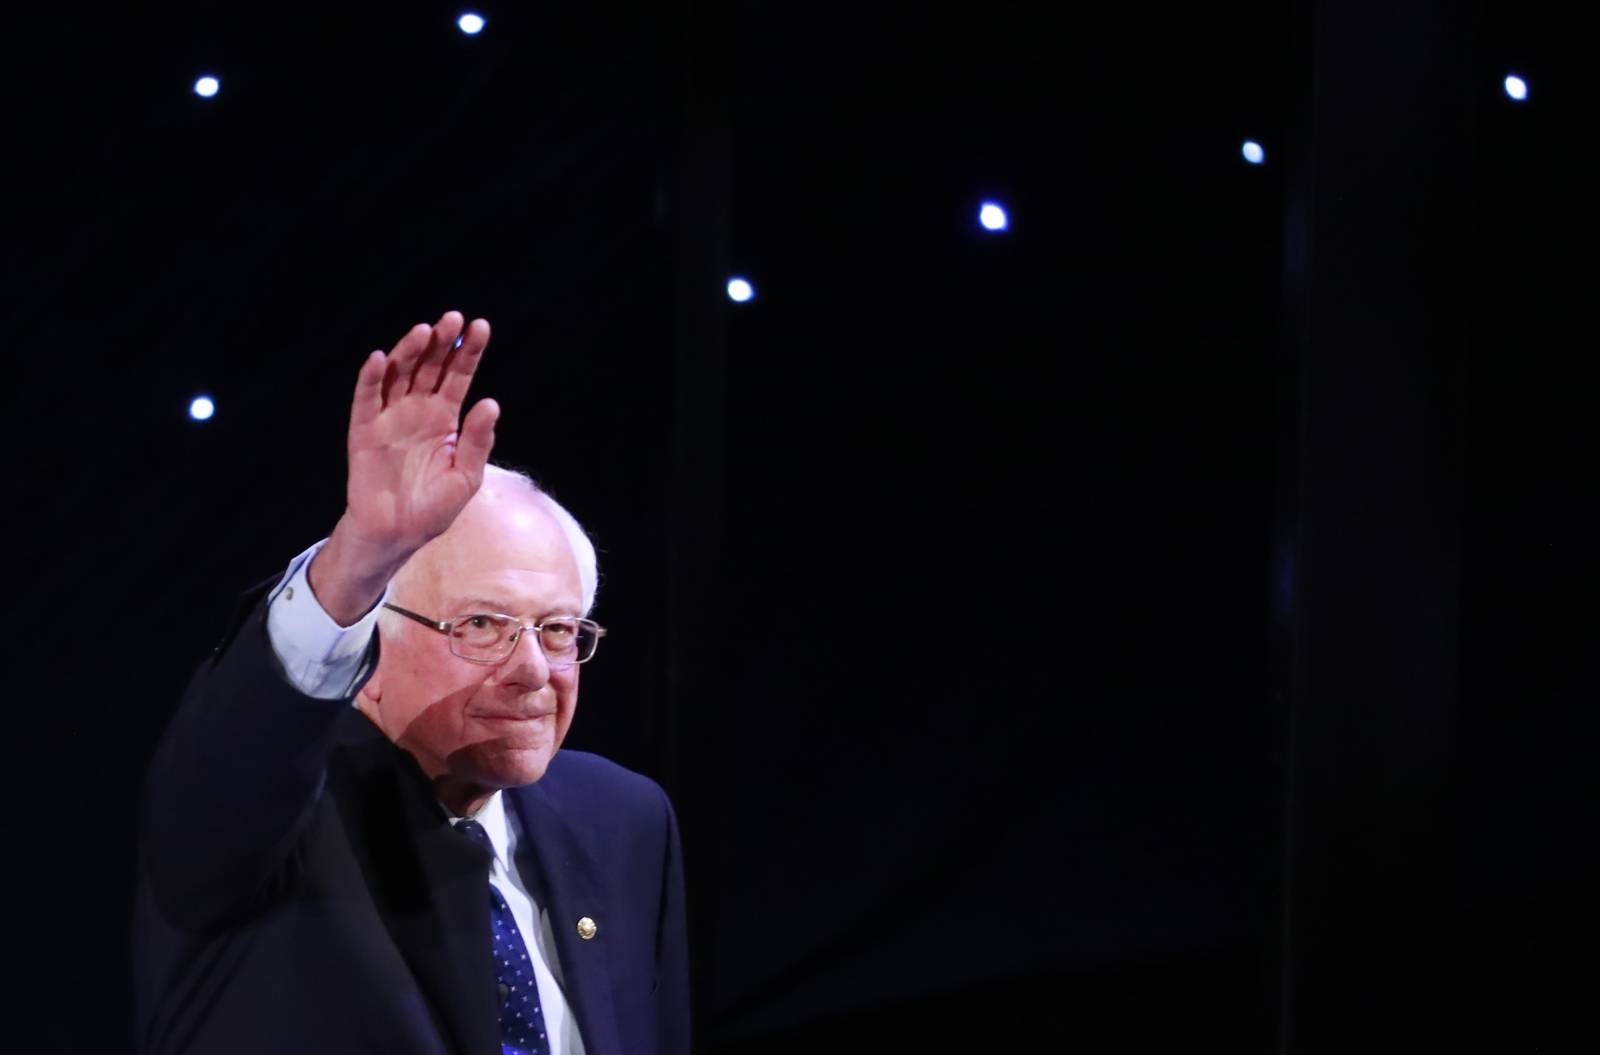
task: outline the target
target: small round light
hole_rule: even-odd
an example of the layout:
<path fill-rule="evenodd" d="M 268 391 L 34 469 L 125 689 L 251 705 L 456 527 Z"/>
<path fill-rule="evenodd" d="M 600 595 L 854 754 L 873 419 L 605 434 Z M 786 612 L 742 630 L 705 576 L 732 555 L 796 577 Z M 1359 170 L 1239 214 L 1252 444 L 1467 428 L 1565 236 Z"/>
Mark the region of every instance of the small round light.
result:
<path fill-rule="evenodd" d="M 476 35 L 484 29 L 487 21 L 480 15 L 473 12 L 462 13 L 457 22 L 458 28 L 467 35 Z"/>
<path fill-rule="evenodd" d="M 755 292 L 751 283 L 742 277 L 734 277 L 729 280 L 726 287 L 728 297 L 736 303 L 745 303 L 750 301 L 755 297 Z"/>
<path fill-rule="evenodd" d="M 215 405 L 212 399 L 202 395 L 193 399 L 189 406 L 189 416 L 196 421 L 205 421 L 211 419 L 215 412 Z"/>
<path fill-rule="evenodd" d="M 1504 81 L 1504 89 L 1506 93 L 1512 100 L 1520 102 L 1524 101 L 1528 98 L 1529 90 L 1526 81 L 1519 76 L 1512 74 L 1506 77 Z"/>
<path fill-rule="evenodd" d="M 1261 165 L 1265 159 L 1265 152 L 1261 144 L 1253 140 L 1247 140 L 1242 144 L 1241 153 L 1245 161 L 1253 165 Z"/>
<path fill-rule="evenodd" d="M 211 98 L 218 94 L 220 87 L 219 79 L 213 76 L 207 75 L 199 78 L 194 82 L 193 90 L 196 95 L 205 98 Z"/>
<path fill-rule="evenodd" d="M 1009 221 L 1006 211 L 999 203 L 987 201 L 981 204 L 979 212 L 979 223 L 987 230 L 993 232 L 1004 231 L 1008 229 Z"/>

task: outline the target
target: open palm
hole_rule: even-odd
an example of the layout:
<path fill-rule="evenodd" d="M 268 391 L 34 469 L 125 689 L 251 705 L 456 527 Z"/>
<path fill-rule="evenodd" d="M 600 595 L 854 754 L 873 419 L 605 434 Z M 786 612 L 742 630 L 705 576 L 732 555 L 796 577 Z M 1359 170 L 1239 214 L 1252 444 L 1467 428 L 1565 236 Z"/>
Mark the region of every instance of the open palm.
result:
<path fill-rule="evenodd" d="M 500 409 L 492 399 L 480 400 L 461 421 L 461 408 L 489 337 L 489 323 L 479 318 L 463 329 L 463 315 L 451 310 L 434 325 L 417 324 L 386 354 L 375 350 L 360 369 L 355 390 L 348 437 L 347 527 L 357 539 L 375 550 L 407 555 L 446 530 L 479 488 L 493 442 L 493 430 Z"/>

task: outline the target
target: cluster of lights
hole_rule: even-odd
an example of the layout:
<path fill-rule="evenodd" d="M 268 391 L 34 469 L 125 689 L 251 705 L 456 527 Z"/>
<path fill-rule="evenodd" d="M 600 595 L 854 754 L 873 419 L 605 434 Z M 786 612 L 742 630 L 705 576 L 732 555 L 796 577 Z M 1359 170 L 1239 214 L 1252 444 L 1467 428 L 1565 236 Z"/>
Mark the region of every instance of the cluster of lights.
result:
<path fill-rule="evenodd" d="M 1008 231 L 1010 222 L 1007 211 L 1001 203 L 987 199 L 980 205 L 977 218 L 980 227 L 988 233 L 996 234 Z M 747 277 L 731 275 L 726 284 L 726 295 L 736 304 L 748 304 L 756 298 L 755 287 Z M 469 11 L 461 14 L 455 22 L 462 34 L 476 36 L 485 29 L 487 22 L 482 15 Z M 1507 96 L 1517 102 L 1525 102 L 1529 94 L 1528 83 L 1520 76 L 1512 72 L 1505 77 L 1504 89 Z M 1247 139 L 1241 144 L 1240 153 L 1244 161 L 1253 166 L 1263 165 L 1266 160 L 1266 150 L 1257 140 Z M 202 395 L 192 401 L 189 408 L 190 417 L 196 421 L 208 421 L 215 414 L 215 404 L 210 397 Z M 220 79 L 208 73 L 195 80 L 193 92 L 201 98 L 214 98 L 220 90 Z"/>

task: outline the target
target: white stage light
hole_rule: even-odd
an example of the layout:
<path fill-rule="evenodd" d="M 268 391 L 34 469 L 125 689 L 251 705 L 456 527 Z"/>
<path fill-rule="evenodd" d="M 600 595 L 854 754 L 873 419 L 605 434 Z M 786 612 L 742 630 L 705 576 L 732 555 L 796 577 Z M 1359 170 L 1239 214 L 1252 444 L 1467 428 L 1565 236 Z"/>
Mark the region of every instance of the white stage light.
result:
<path fill-rule="evenodd" d="M 472 12 L 466 12 L 459 17 L 457 23 L 459 29 L 464 33 L 470 35 L 475 35 L 481 32 L 486 24 L 486 20 L 481 16 Z"/>
<path fill-rule="evenodd" d="M 212 98 L 220 91 L 220 82 L 216 77 L 207 75 L 197 79 L 193 87 L 194 93 L 203 98 Z"/>
<path fill-rule="evenodd" d="M 1241 154 L 1246 161 L 1253 165 L 1259 165 L 1263 163 L 1265 158 L 1264 148 L 1258 142 L 1251 140 L 1246 140 L 1241 147 Z"/>
<path fill-rule="evenodd" d="M 202 395 L 192 400 L 189 409 L 190 417 L 196 421 L 205 421 L 211 419 L 215 412 L 215 406 L 212 399 Z"/>
<path fill-rule="evenodd" d="M 750 282 L 743 278 L 737 277 L 729 279 L 726 288 L 728 297 L 736 303 L 744 303 L 753 299 L 755 294 L 754 289 Z"/>
<path fill-rule="evenodd" d="M 994 202 L 985 202 L 980 206 L 979 217 L 979 222 L 988 231 L 994 232 L 1005 231 L 1008 227 L 1008 217 L 1004 207 Z"/>
<path fill-rule="evenodd" d="M 1520 102 L 1526 100 L 1529 94 L 1527 82 L 1519 76 L 1512 74 L 1505 77 L 1504 86 L 1506 94 L 1512 99 Z"/>

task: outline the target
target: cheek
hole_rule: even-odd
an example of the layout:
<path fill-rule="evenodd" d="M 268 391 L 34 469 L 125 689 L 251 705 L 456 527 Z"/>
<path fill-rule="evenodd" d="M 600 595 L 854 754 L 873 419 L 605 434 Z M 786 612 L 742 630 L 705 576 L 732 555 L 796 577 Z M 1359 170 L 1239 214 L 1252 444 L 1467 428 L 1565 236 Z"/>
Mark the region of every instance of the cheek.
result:
<path fill-rule="evenodd" d="M 577 702 L 580 668 L 575 668 L 569 672 L 556 673 L 552 671 L 551 686 L 555 691 L 557 700 L 556 745 L 559 746 L 572 722 Z"/>
<path fill-rule="evenodd" d="M 435 702 L 454 701 L 460 702 L 475 695 L 480 689 L 484 679 L 471 670 L 461 671 L 451 668 L 432 665 L 421 665 L 413 671 L 408 689 L 430 706 Z"/>
<path fill-rule="evenodd" d="M 428 635 L 419 640 L 409 636 L 404 643 L 404 647 L 396 650 L 396 666 L 404 680 L 404 684 L 396 686 L 420 698 L 427 699 L 441 699 L 458 693 L 464 687 L 482 680 L 482 671 L 452 655 L 444 638 L 419 628 L 420 633 Z"/>
<path fill-rule="evenodd" d="M 478 670 L 460 662 L 446 664 L 427 661 L 429 657 L 420 657 L 421 661 L 406 665 L 398 680 L 391 674 L 384 694 L 396 696 L 390 708 L 392 716 L 408 726 L 414 723 L 427 730 L 429 739 L 443 746 L 460 738 L 465 724 L 465 708 L 481 690 L 484 677 Z"/>

